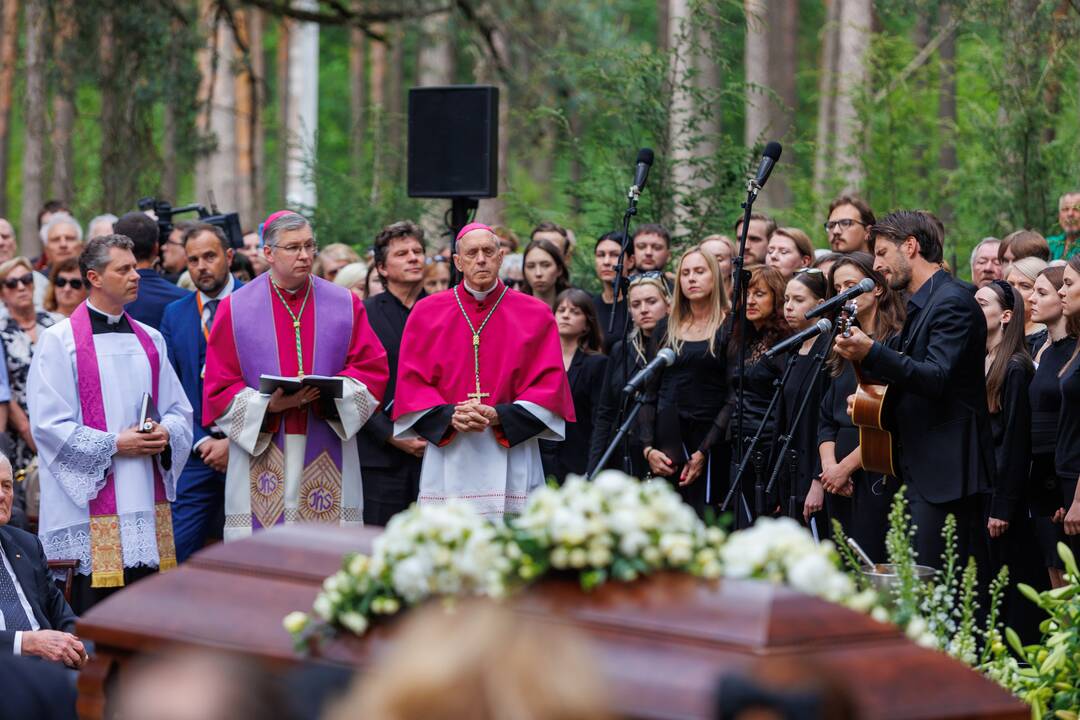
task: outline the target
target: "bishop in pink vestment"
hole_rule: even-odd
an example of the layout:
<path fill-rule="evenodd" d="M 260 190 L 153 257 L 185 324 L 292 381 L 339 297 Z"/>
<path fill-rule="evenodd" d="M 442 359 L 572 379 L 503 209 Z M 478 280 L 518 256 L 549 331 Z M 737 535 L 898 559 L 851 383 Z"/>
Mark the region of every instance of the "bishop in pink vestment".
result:
<path fill-rule="evenodd" d="M 402 339 L 393 416 L 397 437 L 422 436 L 430 442 L 422 464 L 419 500 L 420 504 L 462 500 L 483 514 L 496 516 L 521 512 L 529 492 L 545 483 L 537 439 L 564 440 L 565 422 L 574 422 L 574 411 L 553 314 L 544 302 L 510 289 L 496 278 L 500 257 L 496 238 L 487 226 L 475 224 L 462 229 L 455 261 L 465 277 L 463 283 L 419 301 L 410 315 Z M 477 407 L 472 422 L 465 418 L 470 405 Z"/>

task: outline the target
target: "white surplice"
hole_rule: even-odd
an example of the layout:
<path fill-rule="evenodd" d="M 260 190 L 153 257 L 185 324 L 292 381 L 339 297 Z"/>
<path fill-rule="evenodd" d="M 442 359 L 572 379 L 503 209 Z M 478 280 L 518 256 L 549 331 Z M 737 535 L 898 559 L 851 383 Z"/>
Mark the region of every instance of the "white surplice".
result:
<path fill-rule="evenodd" d="M 152 387 L 150 369 L 144 349 L 134 333 L 100 333 L 93 337 L 98 360 L 108 433 L 83 425 L 79 398 L 74 340 L 70 320 L 65 320 L 41 333 L 29 373 L 28 394 L 30 423 L 39 454 L 39 475 L 41 492 L 39 534 L 48 559 L 79 559 L 78 573 L 89 575 L 92 570 L 89 531 L 89 503 L 104 486 L 110 466 L 114 475 L 124 567 L 160 565 L 155 531 L 153 462 L 158 462 L 168 501 L 174 501 L 177 480 L 187 460 L 192 444 L 192 408 L 169 360 L 161 333 L 146 325 L 140 325 L 151 338 L 160 356 L 157 408 L 170 437 L 170 467 L 161 468 L 160 457 L 116 457 L 117 434 L 138 424 L 142 398 Z"/>
<path fill-rule="evenodd" d="M 533 402 L 515 401 L 518 405 L 540 420 L 546 426 L 540 433 L 510 448 L 501 445 L 490 428 L 479 432 L 458 432 L 448 444 L 442 447 L 428 442 L 422 462 L 419 498 L 419 504 L 437 504 L 452 500 L 466 502 L 480 514 L 491 517 L 501 517 L 506 513 L 516 514 L 522 511 L 529 494 L 545 482 L 538 439 L 561 441 L 565 439 L 565 419 Z M 435 408 L 403 415 L 394 423 L 394 435 L 399 438 L 419 437 L 412 426 Z"/>
<path fill-rule="evenodd" d="M 274 434 L 262 431 L 270 396 L 247 387 L 235 396 L 223 415 L 215 422 L 229 439 L 229 459 L 226 477 L 224 541 L 231 541 L 252 535 L 251 464 L 266 453 L 277 453 L 276 447 L 270 447 Z M 378 402 L 363 383 L 349 377 L 340 376 L 344 381 L 343 397 L 334 399 L 339 418 L 325 421 L 341 441 L 341 525 L 361 525 L 363 504 L 362 478 L 355 436 L 377 406 Z M 281 461 L 285 482 L 285 523 L 297 522 L 303 476 L 307 435 L 285 433 Z"/>

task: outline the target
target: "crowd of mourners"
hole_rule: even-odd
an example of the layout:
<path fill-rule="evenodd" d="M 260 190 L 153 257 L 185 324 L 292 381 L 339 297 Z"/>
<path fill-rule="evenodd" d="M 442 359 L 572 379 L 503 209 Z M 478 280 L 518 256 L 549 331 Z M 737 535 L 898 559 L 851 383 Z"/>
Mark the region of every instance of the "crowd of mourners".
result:
<path fill-rule="evenodd" d="M 926 564 L 939 564 L 945 513 L 959 517 L 960 551 L 980 558 L 986 575 L 1007 564 L 1014 580 L 1047 587 L 1063 582 L 1057 542 L 1080 538 L 1080 347 L 1080 191 L 1060 197 L 1057 235 L 1025 229 L 979 241 L 970 254 L 970 284 L 944 262 L 945 226 L 929 211 L 898 211 L 881 217 L 853 194 L 835 198 L 815 233 L 781 225 L 764 213 L 737 220 L 727 233 L 692 239 L 677 253 L 667 227 L 640 223 L 628 239 L 614 230 L 587 242 L 551 221 L 536 225 L 525 242 L 510 228 L 497 227 L 500 285 L 543 301 L 554 317 L 575 420 L 566 423 L 563 441 L 539 439 L 544 474 L 557 482 L 604 467 L 667 480 L 702 517 L 728 512 L 738 528 L 763 515 L 790 515 L 824 538 L 835 520 L 877 561 L 884 560 L 888 512 L 893 496 L 905 484 L 918 530 L 917 549 Z M 35 553 L 54 561 L 83 560 L 75 575 L 88 575 L 88 540 L 55 536 L 43 525 L 38 487 L 40 430 L 31 414 L 31 367 L 44 331 L 85 308 L 91 272 L 104 272 L 85 252 L 91 238 L 114 238 L 94 252 L 132 251 L 138 294 L 125 308 L 142 343 L 144 325 L 158 331 L 192 409 L 190 459 L 176 480 L 171 512 L 177 562 L 228 534 L 225 480 L 230 461 L 230 438 L 202 410 L 210 330 L 221 299 L 268 271 L 274 249 L 312 260 L 311 273 L 353 293 L 389 359 L 389 388 L 348 449 L 363 478 L 362 520 L 381 526 L 418 499 L 421 463 L 432 442 L 394 432 L 390 411 L 405 322 L 420 299 L 451 287 L 452 246 L 430 244 L 420 224 L 402 220 L 384 227 L 363 252 L 344 244 L 268 245 L 261 225 L 233 249 L 219 229 L 199 222 L 179 222 L 165 237 L 147 213 L 98 216 L 84 228 L 60 202 L 49 202 L 39 213 L 41 257 L 19 257 L 13 226 L 0 218 L 0 450 L 10 462 L 10 479 L 0 466 L 0 509 L 11 506 L 7 526 L 42 535 Z M 848 403 L 864 375 L 893 388 L 894 474 L 865 471 Z M 823 332 L 776 354 L 771 349 L 815 324 L 808 311 L 869 279 L 874 288 L 855 297 L 848 333 Z M 35 608 L 23 630 L 0 629 L 16 651 L 79 666 L 86 657 L 82 645 L 69 640 L 46 647 L 34 633 L 47 628 Z M 642 406 L 626 437 L 606 454 L 631 405 L 626 382 L 667 347 L 675 360 L 641 387 Z M 116 440 L 119 455 L 160 454 L 183 434 L 162 418 L 163 434 Z M 592 252 L 598 293 L 577 288 L 569 269 L 573 255 Z M 0 599 L 28 608 L 17 571 L 0 574 Z M 128 322 L 92 308 L 86 333 Z M 745 234 L 743 306 L 734 294 L 739 241 Z M 54 608 L 42 615 L 58 632 L 75 617 Z M 71 602 L 79 613 L 102 597 L 88 587 Z M 1016 626 L 1031 621 L 1017 603 L 1007 607 Z M 3 534 L 5 551 L 22 536 Z M 123 380 L 102 374 L 102 388 Z M 296 322 L 297 355 L 302 355 L 300 324 Z"/>

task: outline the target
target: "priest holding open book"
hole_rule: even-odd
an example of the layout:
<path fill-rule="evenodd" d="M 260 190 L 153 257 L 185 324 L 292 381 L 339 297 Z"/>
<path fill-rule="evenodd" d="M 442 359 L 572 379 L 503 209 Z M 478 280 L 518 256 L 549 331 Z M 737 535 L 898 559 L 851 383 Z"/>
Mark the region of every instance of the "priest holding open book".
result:
<path fill-rule="evenodd" d="M 271 269 L 222 301 L 209 337 L 204 384 L 203 423 L 220 427 L 230 441 L 228 470 L 226 474 L 224 539 L 228 541 L 250 535 L 254 530 L 292 522 L 362 523 L 362 482 L 355 436 L 381 401 L 388 377 L 387 355 L 367 321 L 362 302 L 349 291 L 310 274 L 318 250 L 312 228 L 302 215 L 282 210 L 270 216 L 263 226 L 263 252 Z"/>

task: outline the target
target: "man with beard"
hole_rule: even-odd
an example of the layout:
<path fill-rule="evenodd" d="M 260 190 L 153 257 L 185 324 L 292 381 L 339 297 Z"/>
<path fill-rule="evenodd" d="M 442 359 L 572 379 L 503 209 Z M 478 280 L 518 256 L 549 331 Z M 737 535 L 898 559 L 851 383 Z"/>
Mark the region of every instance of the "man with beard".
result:
<path fill-rule="evenodd" d="M 869 252 L 868 241 L 870 229 L 876 220 L 872 209 L 861 198 L 851 195 L 843 195 L 830 202 L 828 217 L 824 225 L 831 251 L 835 253 Z"/>
<path fill-rule="evenodd" d="M 982 543 L 980 496 L 989 490 L 994 457 L 984 375 L 986 324 L 983 313 L 969 291 L 942 268 L 943 234 L 933 215 L 920 211 L 896 211 L 873 225 L 869 241 L 875 256 L 875 269 L 884 275 L 892 289 L 908 293 L 907 316 L 902 333 L 882 344 L 855 327 L 849 337 L 838 335 L 834 347 L 847 360 L 861 362 L 863 371 L 889 385 L 885 424 L 893 434 L 895 466 L 907 490 L 913 524 L 917 527 L 915 548 L 920 563 L 938 567 L 944 547 L 941 531 L 948 513 L 957 518 L 957 548 L 963 565 L 969 555 L 981 558 Z"/>
<path fill-rule="evenodd" d="M 234 252 L 221 228 L 205 223 L 188 223 L 179 241 L 187 257 L 187 269 L 198 291 L 168 305 L 165 309 L 160 329 L 169 350 L 169 358 L 194 410 L 194 441 L 190 459 L 178 481 L 176 498 L 172 510 L 177 559 L 182 562 L 213 538 L 221 539 L 224 520 L 224 491 L 229 445 L 226 435 L 214 424 L 204 425 L 202 414 L 203 378 L 209 334 L 220 303 L 241 285 L 228 271 Z"/>
<path fill-rule="evenodd" d="M 1063 194 L 1059 199 L 1059 224 L 1063 231 L 1060 235 L 1050 236 L 1046 238 L 1050 247 L 1052 260 L 1067 260 L 1080 251 L 1080 191 Z"/>
<path fill-rule="evenodd" d="M 415 304 L 426 296 L 423 286 L 425 255 L 424 230 L 413 222 L 400 221 L 383 228 L 376 237 L 373 250 L 373 272 L 378 272 L 384 279 L 386 291 L 365 300 L 364 304 L 371 326 L 387 353 L 389 378 L 381 409 L 373 414 L 357 437 L 363 478 L 364 510 L 364 524 L 385 525 L 393 515 L 405 509 L 418 498 L 421 462 L 427 443 L 423 438 L 395 438 L 390 413 L 393 407 L 399 352 L 406 322 Z"/>

